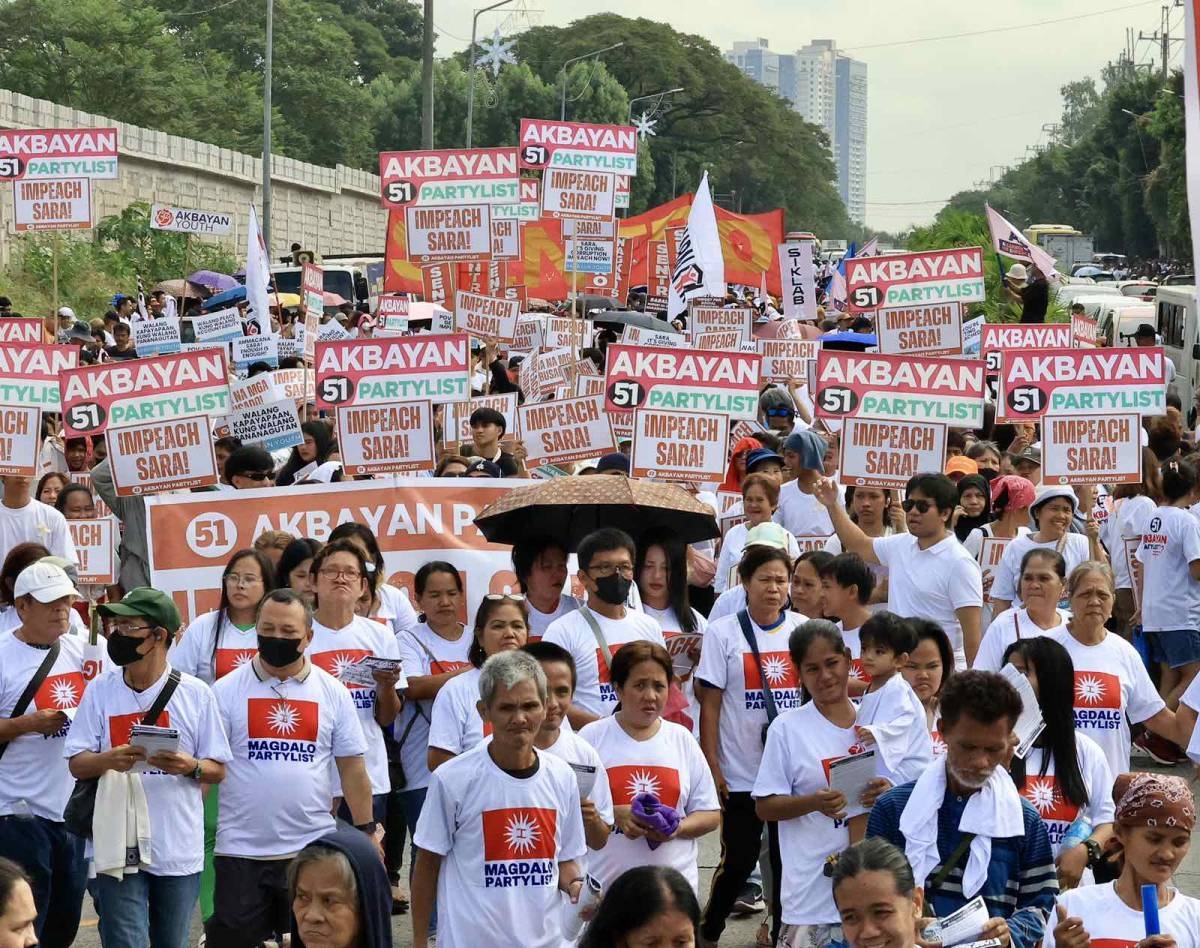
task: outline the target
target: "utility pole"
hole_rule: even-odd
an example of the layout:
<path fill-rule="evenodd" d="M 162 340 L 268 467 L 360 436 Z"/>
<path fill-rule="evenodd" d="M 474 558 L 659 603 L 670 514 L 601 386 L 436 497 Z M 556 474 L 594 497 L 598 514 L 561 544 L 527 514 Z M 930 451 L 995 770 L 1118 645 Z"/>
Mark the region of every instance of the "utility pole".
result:
<path fill-rule="evenodd" d="M 267 0 L 266 11 L 266 25 L 264 69 L 263 115 L 262 178 L 263 191 L 261 233 L 268 260 L 271 254 L 271 214 L 272 206 L 271 183 L 271 159 L 272 137 L 271 125 L 272 111 L 273 27 L 273 0 Z"/>
<path fill-rule="evenodd" d="M 1172 43 L 1184 42 L 1184 36 L 1171 36 L 1169 19 L 1172 9 L 1183 6 L 1183 0 L 1173 0 L 1161 7 L 1161 22 L 1160 29 L 1151 34 L 1147 34 L 1143 31 L 1138 32 L 1138 41 L 1156 42 L 1160 45 L 1161 69 L 1162 80 L 1166 81 L 1169 76 L 1169 63 Z"/>
<path fill-rule="evenodd" d="M 434 0 L 424 0 L 423 39 L 423 48 L 421 73 L 422 93 L 421 131 L 422 135 L 422 149 L 429 150 L 433 149 L 434 127 L 433 62 L 434 48 Z"/>

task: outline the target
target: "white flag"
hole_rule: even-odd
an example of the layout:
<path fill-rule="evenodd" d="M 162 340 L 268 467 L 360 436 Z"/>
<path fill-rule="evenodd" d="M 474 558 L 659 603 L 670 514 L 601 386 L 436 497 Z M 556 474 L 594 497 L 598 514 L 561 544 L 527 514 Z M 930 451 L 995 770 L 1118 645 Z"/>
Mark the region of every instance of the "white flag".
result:
<path fill-rule="evenodd" d="M 686 226 L 679 238 L 676 265 L 670 279 L 668 303 L 668 319 L 685 311 L 688 300 L 697 297 L 724 297 L 726 293 L 725 272 L 718 229 L 706 171 L 692 202 Z"/>
<path fill-rule="evenodd" d="M 258 325 L 258 334 L 268 335 L 272 332 L 269 309 L 268 288 L 270 280 L 270 271 L 267 251 L 263 242 L 254 205 L 249 205 L 249 223 L 247 231 L 246 276 L 247 300 L 249 304 L 249 318 Z"/>
<path fill-rule="evenodd" d="M 1057 272 L 1055 259 L 1045 250 L 1029 241 L 1020 231 L 988 205 L 984 204 L 990 233 L 995 251 L 1008 258 L 1032 264 L 1038 268 L 1049 282 L 1055 282 L 1061 279 L 1061 275 Z"/>

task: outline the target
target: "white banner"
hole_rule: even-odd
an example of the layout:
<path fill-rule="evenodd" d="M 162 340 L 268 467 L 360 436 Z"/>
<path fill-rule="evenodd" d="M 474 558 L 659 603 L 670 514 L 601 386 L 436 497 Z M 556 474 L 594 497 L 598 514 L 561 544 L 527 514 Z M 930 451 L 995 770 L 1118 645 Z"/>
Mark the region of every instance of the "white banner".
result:
<path fill-rule="evenodd" d="M 814 242 L 810 240 L 800 240 L 779 245 L 777 249 L 779 269 L 782 283 L 782 299 L 785 317 L 805 321 L 816 321 L 816 310 L 815 267 L 813 256 Z"/>
<path fill-rule="evenodd" d="M 228 214 L 172 207 L 167 205 L 155 203 L 152 207 L 150 218 L 150 225 L 152 229 L 190 234 L 225 236 L 231 233 L 233 224 L 233 216 Z"/>

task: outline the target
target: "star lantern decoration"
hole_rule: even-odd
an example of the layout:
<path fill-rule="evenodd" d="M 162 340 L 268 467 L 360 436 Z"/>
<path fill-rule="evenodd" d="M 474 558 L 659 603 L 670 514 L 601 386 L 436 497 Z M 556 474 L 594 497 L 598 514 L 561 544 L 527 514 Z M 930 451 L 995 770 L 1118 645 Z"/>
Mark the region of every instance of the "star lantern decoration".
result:
<path fill-rule="evenodd" d="M 653 118 L 647 113 L 643 112 L 640 117 L 635 120 L 634 125 L 637 131 L 639 138 L 644 140 L 648 136 L 656 136 L 655 127 L 657 120 Z"/>
<path fill-rule="evenodd" d="M 496 29 L 491 37 L 481 40 L 479 44 L 481 55 L 477 57 L 476 64 L 485 69 L 490 68 L 494 77 L 498 76 L 501 67 L 506 64 L 516 64 L 517 58 L 513 49 L 517 38 L 505 39 L 501 37 L 499 29 Z"/>

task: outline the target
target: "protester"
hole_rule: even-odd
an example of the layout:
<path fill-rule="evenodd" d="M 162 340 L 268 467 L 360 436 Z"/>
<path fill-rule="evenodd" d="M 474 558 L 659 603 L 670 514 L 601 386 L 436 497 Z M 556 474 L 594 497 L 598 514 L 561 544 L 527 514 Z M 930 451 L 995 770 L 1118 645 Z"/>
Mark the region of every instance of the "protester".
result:
<path fill-rule="evenodd" d="M 104 351 L 109 360 L 119 361 L 137 359 L 138 355 L 133 343 L 131 333 L 131 328 L 128 323 L 119 322 L 112 328 L 113 344 L 106 347 Z"/>
<path fill-rule="evenodd" d="M 957 488 L 942 474 L 918 474 L 907 482 L 904 505 L 908 533 L 872 539 L 853 523 L 838 502 L 837 487 L 831 479 L 822 480 L 814 487 L 814 494 L 827 509 L 846 551 L 858 553 L 868 563 L 879 563 L 889 568 L 888 609 L 902 617 L 923 616 L 939 621 L 954 645 L 956 664 L 963 668 L 973 659 L 980 640 L 980 615 L 982 604 L 981 570 L 947 527 L 958 498 Z"/>
<path fill-rule="evenodd" d="M 232 451 L 223 468 L 225 481 L 234 488 L 240 490 L 272 487 L 275 479 L 275 461 L 264 448 L 257 445 L 244 445 Z"/>
<path fill-rule="evenodd" d="M 959 502 L 955 509 L 951 524 L 957 538 L 965 545 L 975 531 L 980 531 L 994 519 L 991 511 L 990 486 L 987 480 L 977 473 L 969 473 L 957 480 Z"/>
<path fill-rule="evenodd" d="M 99 914 L 99 934 L 106 948 L 186 948 L 192 912 L 198 897 L 203 859 L 203 810 L 201 784 L 220 784 L 231 755 L 212 693 L 200 680 L 172 669 L 167 658 L 168 646 L 182 623 L 172 598 L 150 587 L 130 590 L 120 602 L 99 606 L 101 614 L 112 620 L 107 639 L 108 656 L 115 667 L 88 684 L 63 748 L 76 780 L 99 778 L 92 821 L 94 878 L 89 887 Z M 144 749 L 131 741 L 131 728 L 138 723 L 158 723 L 179 731 L 178 750 L 162 750 L 148 758 Z M 131 865 L 125 845 L 129 834 L 142 838 L 149 832 L 150 847 Z M 157 704 L 163 708 L 152 722 L 143 719 Z M 129 771 L 142 760 L 150 768 L 133 775 Z"/>
<path fill-rule="evenodd" d="M 1035 547 L 1026 551 L 1020 563 L 1019 598 L 1025 604 L 1021 607 L 1012 608 L 998 615 L 992 622 L 985 633 L 972 667 L 984 671 L 999 671 L 1004 663 L 1003 656 L 1009 645 L 1015 641 L 1043 635 L 1056 636 L 1065 633 L 1069 614 L 1058 606 L 1065 593 L 1066 565 L 1062 555 L 1054 550 L 1042 547 Z"/>
<path fill-rule="evenodd" d="M 1087 736 L 1076 732 L 1072 699 L 1075 672 L 1069 655 L 1060 643 L 1046 636 L 1016 641 L 1006 649 L 1005 659 L 1027 678 L 1036 696 L 1045 727 L 1024 759 L 1015 756 L 1009 767 L 1019 791 L 1038 811 L 1046 825 L 1058 869 L 1060 888 L 1066 890 L 1082 883 L 1094 883 L 1092 871 L 1100 866 L 1103 848 L 1112 834 L 1113 809 L 1111 772 L 1099 746 Z M 1071 848 L 1063 849 L 1064 838 L 1074 821 L 1082 816 L 1091 828 L 1086 838 L 1075 842 Z"/>
<path fill-rule="evenodd" d="M 64 518 L 57 510 L 31 496 L 31 478 L 6 475 L 0 478 L 3 484 L 3 494 L 0 500 L 0 551 L 9 551 L 18 544 L 31 541 L 43 544 L 51 554 L 73 561 L 77 561 L 77 554 Z"/>
<path fill-rule="evenodd" d="M 553 622 L 542 639 L 565 647 L 575 661 L 579 684 L 568 716 L 572 727 L 579 728 L 591 721 L 612 713 L 617 702 L 610 678 L 611 663 L 620 647 L 629 642 L 643 640 L 665 645 L 662 630 L 656 621 L 625 606 L 633 585 L 636 548 L 632 539 L 622 531 L 612 528 L 600 528 L 582 539 L 577 547 L 578 577 L 587 594 L 587 604 Z"/>
<path fill-rule="evenodd" d="M 12 594 L 19 623 L 12 633 L 0 637 L 0 779 L 0 855 L 15 861 L 28 875 L 36 908 L 37 943 L 54 948 L 65 948 L 73 943 L 79 924 L 87 874 L 82 841 L 65 830 L 62 814 L 74 786 L 62 755 L 67 735 L 86 686 L 83 639 L 68 634 L 76 590 L 61 567 L 35 561 L 17 575 Z M 0 903 L 8 900 L 0 891 Z"/>
<path fill-rule="evenodd" d="M 730 492 L 740 492 L 742 481 L 746 474 L 746 464 L 749 454 L 761 447 L 761 443 L 753 437 L 745 436 L 733 444 L 725 477 L 719 487 L 719 491 Z"/>
<path fill-rule="evenodd" d="M 447 454 L 442 456 L 435 469 L 434 477 L 459 477 L 465 473 L 470 463 L 469 458 L 456 454 Z"/>
<path fill-rule="evenodd" d="M 605 847 L 588 855 L 588 871 L 603 885 L 612 882 L 626 869 L 645 864 L 668 865 L 680 871 L 694 888 L 698 888 L 698 838 L 716 829 L 721 820 L 721 806 L 710 770 L 689 729 L 662 719 L 672 675 L 672 660 L 664 648 L 655 642 L 641 641 L 627 643 L 612 657 L 611 678 L 619 705 L 611 716 L 600 718 L 581 729 L 579 737 L 593 746 L 606 769 L 611 793 L 616 831 Z"/>
<path fill-rule="evenodd" d="M 374 532 L 364 525 L 351 520 L 338 525 L 329 535 L 329 542 L 345 541 L 357 546 L 365 559 L 367 583 L 373 594 L 369 600 L 364 596 L 366 611 L 361 613 L 378 622 L 385 623 L 396 636 L 417 626 L 417 615 L 405 594 L 387 581 L 385 560 Z"/>
<path fill-rule="evenodd" d="M 305 847 L 290 864 L 287 875 L 292 918 L 290 943 L 293 948 L 391 948 L 393 942 L 388 908 L 386 879 L 374 848 L 364 835 L 351 829 L 342 828 L 329 833 Z"/>
<path fill-rule="evenodd" d="M 537 661 L 525 653 L 507 652 L 489 657 L 478 677 L 479 709 L 494 737 L 446 764 L 433 773 L 414 841 L 418 849 L 413 879 L 413 948 L 426 948 L 435 892 L 438 906 L 437 948 L 472 948 L 493 942 L 498 934 L 527 948 L 559 948 L 562 942 L 560 916 L 564 909 L 557 893 L 564 892 L 572 906 L 577 904 L 585 883 L 578 861 L 587 853 L 575 775 L 565 762 L 533 747 L 545 713 L 546 679 Z M 521 886 L 506 885 L 508 878 L 521 876 Z"/>
<path fill-rule="evenodd" d="M 976 462 L 980 475 L 990 484 L 1000 475 L 1001 457 L 999 446 L 993 441 L 985 440 L 978 440 L 968 446 L 965 451 L 966 456 Z"/>
<path fill-rule="evenodd" d="M 290 588 L 300 594 L 311 606 L 315 588 L 312 580 L 311 561 L 323 546 L 320 542 L 309 538 L 299 538 L 293 540 L 284 550 L 276 567 L 273 584 L 276 589 Z"/>
<path fill-rule="evenodd" d="M 915 884 L 912 870 L 903 852 L 883 839 L 869 838 L 842 851 L 833 865 L 831 878 L 834 903 L 838 911 L 843 937 L 849 948 L 870 948 L 881 944 L 891 948 L 916 948 L 916 934 L 923 924 L 924 890 Z"/>
<path fill-rule="evenodd" d="M 624 872 L 610 885 L 598 907 L 596 914 L 585 930 L 579 943 L 579 948 L 613 948 L 617 946 L 675 946 L 689 948 L 696 943 L 700 912 L 694 889 L 682 874 L 670 867 L 653 865 L 635 867 Z"/>
<path fill-rule="evenodd" d="M 1175 732 L 1175 716 L 1158 694 L 1136 649 L 1128 642 L 1106 629 L 1116 596 L 1112 571 L 1105 563 L 1085 562 L 1069 573 L 1067 588 L 1072 616 L 1060 640 L 1072 658 L 1074 670 L 1074 700 L 1076 728 L 1094 740 L 1104 752 L 1111 772 L 1118 774 L 1128 772 L 1131 751 L 1130 725 L 1143 724 L 1162 740 L 1152 740 L 1147 733 L 1137 740 L 1138 746 L 1163 763 L 1177 763 L 1183 755 L 1171 742 Z"/>
<path fill-rule="evenodd" d="M 335 795 L 344 796 L 354 825 L 369 837 L 374 833 L 370 780 L 364 762 L 367 746 L 352 698 L 344 685 L 313 664 L 305 653 L 312 640 L 312 614 L 306 602 L 291 589 L 269 592 L 258 607 L 256 621 L 257 655 L 220 679 L 213 691 L 232 754 L 221 789 L 214 864 L 216 879 L 214 912 L 204 925 L 208 944 L 252 948 L 268 938 L 280 941 L 289 927 L 287 874 L 289 861 L 313 840 L 335 829 L 330 804 Z M 330 779 L 335 767 L 340 781 L 340 793 Z M 280 787 L 267 808 L 262 797 Z"/>
<path fill-rule="evenodd" d="M 875 580 L 874 574 L 858 554 L 842 553 L 835 556 L 820 569 L 824 616 L 836 622 L 851 656 L 850 696 L 857 698 L 865 691 L 870 679 L 864 670 L 861 658 L 860 628 L 873 613 L 867 606 L 871 599 Z"/>
<path fill-rule="evenodd" d="M 1046 948 L 1086 948 L 1091 945 L 1136 944 L 1147 948 L 1157 945 L 1195 946 L 1200 943 L 1200 900 L 1183 894 L 1169 883 L 1187 855 L 1196 821 L 1194 797 L 1186 781 L 1178 776 L 1147 773 L 1124 773 L 1117 780 L 1112 793 L 1116 799 L 1114 833 L 1120 847 L 1123 865 L 1119 877 L 1112 883 L 1078 888 L 1060 895 L 1043 943 Z M 1156 897 L 1158 934 L 1150 934 L 1149 921 L 1142 911 L 1148 887 Z"/>
<path fill-rule="evenodd" d="M 65 473 L 53 471 L 43 475 L 39 481 L 34 492 L 34 497 L 42 503 L 54 507 L 60 492 L 71 482 Z"/>
<path fill-rule="evenodd" d="M 337 446 L 328 423 L 320 420 L 302 422 L 301 427 L 303 438 L 302 443 L 292 448 L 291 454 L 280 469 L 276 478 L 276 486 L 287 486 L 301 479 L 308 473 L 330 460 L 331 455 L 337 453 Z"/>
<path fill-rule="evenodd" d="M 582 603 L 574 597 L 563 592 L 567 576 L 567 552 L 561 541 L 550 536 L 534 534 L 526 537 L 513 545 L 512 554 L 513 569 L 529 607 L 530 641 L 539 641 L 553 622 L 580 607 Z"/>
<path fill-rule="evenodd" d="M 833 555 L 823 550 L 807 550 L 797 558 L 793 567 L 790 584 L 791 604 L 793 611 L 811 618 L 825 617 L 825 608 L 821 570 L 831 562 Z"/>
<path fill-rule="evenodd" d="M 723 593 L 733 582 L 738 563 L 741 559 L 748 531 L 762 524 L 771 522 L 778 506 L 780 490 L 779 486 L 764 474 L 750 473 L 743 479 L 741 488 L 745 521 L 734 526 L 728 531 L 722 541 L 713 586 L 717 594 Z M 784 530 L 788 553 L 793 559 L 801 553 L 794 537 Z"/>
<path fill-rule="evenodd" d="M 448 760 L 472 749 L 486 736 L 487 730 L 477 711 L 480 670 L 487 659 L 501 652 L 517 650 L 527 643 L 528 635 L 528 613 L 524 598 L 518 595 L 488 594 L 476 609 L 473 636 L 468 648 L 467 659 L 472 667 L 461 674 L 455 675 L 448 672 L 437 692 L 429 718 L 428 770 L 432 772 Z"/>
<path fill-rule="evenodd" d="M 782 452 L 785 465 L 794 478 L 781 487 L 775 520 L 796 537 L 829 537 L 834 531 L 829 514 L 822 510 L 821 502 L 815 494 L 815 486 L 824 476 L 824 461 L 828 445 L 826 441 L 814 431 L 808 429 L 793 432 L 785 439 Z M 835 485 L 840 500 L 841 489 Z"/>
<path fill-rule="evenodd" d="M 54 505 L 56 510 L 60 513 L 69 521 L 94 519 L 96 515 L 95 501 L 90 489 L 84 485 L 71 483 L 65 486 L 59 493 Z"/>
<path fill-rule="evenodd" d="M 940 918 L 950 914 L 978 895 L 982 897 L 991 918 L 978 937 L 999 939 L 1020 948 L 1033 948 L 1041 940 L 1057 888 L 1053 858 L 1047 831 L 1037 811 L 1019 796 L 1004 766 L 1011 754 L 1010 735 L 1023 707 L 1014 687 L 996 673 L 969 671 L 956 674 L 945 687 L 940 705 L 940 732 L 946 747 L 945 761 L 936 760 L 917 781 L 891 789 L 876 801 L 868 820 L 868 836 L 880 836 L 906 851 L 917 884 L 925 888 L 933 912 Z"/>
<path fill-rule="evenodd" d="M 254 539 L 253 549 L 263 554 L 267 559 L 271 568 L 271 576 L 275 572 L 283 553 L 295 539 L 294 535 L 284 530 L 265 530 Z"/>
<path fill-rule="evenodd" d="M 469 420 L 472 441 L 464 444 L 464 454 L 491 461 L 498 465 L 503 477 L 515 477 L 520 469 L 512 454 L 505 451 L 501 445 L 501 439 L 505 436 L 507 424 L 504 415 L 492 408 L 480 407 L 472 411 Z"/>
<path fill-rule="evenodd" d="M 1131 566 L 1143 534 L 1143 528 L 1162 499 L 1162 485 L 1159 464 L 1150 448 L 1142 448 L 1142 477 L 1141 482 L 1117 485 L 1112 492 L 1112 509 L 1101 535 L 1109 551 L 1117 589 L 1114 609 L 1115 631 L 1126 639 L 1131 639 L 1135 607 L 1134 581 Z"/>
<path fill-rule="evenodd" d="M 905 516 L 900 504 L 893 499 L 892 491 L 875 488 L 852 486 L 845 490 L 845 505 L 851 519 L 870 538 L 889 536 L 905 530 Z M 887 602 L 887 568 L 879 564 L 871 564 L 870 568 L 876 580 L 871 602 L 883 604 Z M 835 555 L 844 552 L 841 542 L 836 533 L 829 537 L 824 546 L 825 551 Z"/>

